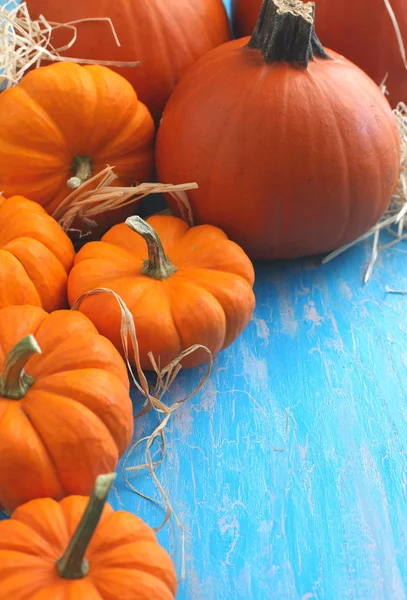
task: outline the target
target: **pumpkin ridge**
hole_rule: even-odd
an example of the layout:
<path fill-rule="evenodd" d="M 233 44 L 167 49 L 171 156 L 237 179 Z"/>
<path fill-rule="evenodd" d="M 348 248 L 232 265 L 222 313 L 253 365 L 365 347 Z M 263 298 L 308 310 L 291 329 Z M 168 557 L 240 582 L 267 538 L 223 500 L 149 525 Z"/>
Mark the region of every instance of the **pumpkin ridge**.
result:
<path fill-rule="evenodd" d="M 209 295 L 213 301 L 217 306 L 222 315 L 224 322 L 224 327 L 223 340 L 220 349 L 222 349 L 225 342 L 226 336 L 227 322 L 227 318 L 223 307 L 217 299 L 208 291 L 202 286 L 196 282 L 189 280 L 187 281 L 182 281 L 183 287 L 189 287 L 194 288 L 200 292 L 205 292 L 205 294 Z M 177 326 L 176 327 L 177 334 L 178 332 L 182 343 L 182 346 L 187 347 L 188 345 L 184 343 L 184 339 Z M 175 323 L 175 319 L 173 315 L 172 298 L 171 296 L 170 311 Z M 176 280 L 174 277 L 174 284 Z"/>
<path fill-rule="evenodd" d="M 33 265 L 33 272 L 29 273 L 22 261 L 11 249 L 7 249 L 7 246 L 12 246 L 15 242 L 26 240 L 31 244 L 35 245 L 38 244 L 45 250 L 44 254 L 49 262 L 49 271 L 51 272 L 50 266 L 54 260 L 55 262 L 53 266 L 56 268 L 51 270 L 55 273 L 57 268 L 59 271 L 59 276 L 65 280 L 63 291 L 59 286 L 59 291 L 65 295 L 65 305 L 66 303 L 66 290 L 68 275 L 64 266 L 56 255 L 43 243 L 33 238 L 28 238 L 20 237 L 8 243 L 5 248 L 11 254 L 18 260 L 26 273 L 30 281 L 32 281 L 37 292 L 42 306 L 47 312 L 51 312 L 54 309 L 60 306 L 59 302 L 56 307 L 52 297 L 55 294 L 51 293 L 50 294 L 51 288 L 41 289 L 34 283 L 34 278 L 38 274 L 38 270 L 35 270 L 35 265 Z M 39 285 L 42 281 L 38 281 Z M 26 248 L 29 248 L 28 243 Z"/>
<path fill-rule="evenodd" d="M 171 10 L 165 11 L 166 6 L 166 2 L 160 2 L 160 8 L 156 14 L 160 14 L 160 19 L 156 19 L 160 21 L 160 34 L 159 38 L 163 40 L 166 51 L 165 55 L 170 56 L 171 60 L 168 60 L 168 65 L 170 66 L 177 63 L 174 60 L 173 46 L 172 42 L 163 30 L 163 22 L 171 20 L 172 14 Z M 185 48 L 188 52 L 190 56 L 194 56 L 189 39 L 189 36 L 182 36 L 181 23 L 175 19 L 171 21 L 176 24 L 178 31 L 178 39 L 183 39 L 185 44 Z M 194 3 L 189 3 L 188 9 L 194 7 Z M 173 89 L 176 82 L 174 77 L 172 88 Z M 173 74 L 175 69 L 171 68 Z"/>
<path fill-rule="evenodd" d="M 122 579 L 120 576 L 123 572 L 123 576 L 130 571 L 133 575 L 139 575 L 137 583 L 143 582 L 143 594 L 146 594 L 147 591 L 154 594 L 153 598 L 157 597 L 161 600 L 174 600 L 174 595 L 171 591 L 166 582 L 156 576 L 144 571 L 125 569 L 127 568 L 105 568 L 93 576 L 89 575 L 92 579 L 92 581 L 98 592 L 104 600 L 117 600 L 117 592 L 106 589 L 106 581 L 108 581 L 112 575 L 116 575 L 118 580 Z M 104 576 L 104 580 L 100 581 L 101 576 Z M 146 581 L 147 579 L 148 588 L 146 588 Z M 139 597 L 143 600 L 143 595 Z M 160 595 L 156 596 L 158 592 Z"/>
<path fill-rule="evenodd" d="M 72 398 L 59 394 L 50 393 L 50 392 L 41 391 L 41 396 L 50 396 L 53 402 L 58 401 L 58 403 L 60 398 L 63 402 L 67 402 L 71 405 L 80 405 L 84 410 L 87 413 L 100 423 L 105 431 L 104 435 L 110 439 L 119 454 L 117 445 L 110 431 L 100 418 L 88 408 L 76 400 Z M 54 467 L 56 477 L 59 484 L 66 497 L 68 493 L 66 487 L 62 483 L 59 474 L 58 466 L 51 453 L 43 437 L 38 430 L 36 426 L 35 429 L 36 434 L 43 445 Z M 29 405 L 29 393 L 22 401 Z M 28 419 L 33 427 L 33 425 L 29 414 Z M 44 402 L 41 398 L 42 404 Z"/>
<path fill-rule="evenodd" d="M 35 427 L 26 411 L 24 409 L 22 405 L 25 398 L 18 401 L 18 408 L 25 418 L 30 427 L 34 433 L 34 434 L 39 440 L 46 452 L 47 457 L 49 460 L 50 465 L 53 469 L 55 478 L 58 484 L 64 495 L 68 494 L 60 479 L 56 466 L 56 464 L 45 445 L 41 436 Z M 13 406 L 9 405 L 3 413 L 0 418 L 0 429 L 1 427 L 1 423 L 6 413 Z M 11 401 L 11 402 L 15 403 L 15 401 Z"/>
<path fill-rule="evenodd" d="M 55 120 L 43 107 L 40 103 L 37 97 L 32 94 L 23 84 L 23 80 L 19 85 L 26 95 L 30 100 L 40 111 L 53 126 L 60 136 L 65 145 L 68 145 L 68 141 L 65 136 L 63 132 Z M 61 156 L 65 158 L 66 156 L 65 152 L 61 151 Z M 54 153 L 51 154 L 54 155 Z"/>
<path fill-rule="evenodd" d="M 76 402 L 77 403 L 89 411 L 105 426 L 119 450 L 121 450 L 120 454 L 124 454 L 123 450 L 120 449 L 121 441 L 119 437 L 117 443 L 107 424 L 104 420 L 98 413 L 87 406 L 86 403 L 73 396 L 67 396 L 58 392 L 57 395 L 54 391 L 50 391 L 47 380 L 49 377 L 51 380 L 50 386 L 52 389 L 52 380 L 54 376 L 58 377 L 61 375 L 66 376 L 70 373 L 76 373 L 84 371 L 91 371 L 93 375 L 95 371 L 106 372 L 101 369 L 88 368 L 90 369 L 80 369 L 73 371 L 67 371 L 59 372 L 56 374 L 48 375 L 41 380 L 36 386 L 35 391 L 42 393 L 51 394 L 72 402 Z M 116 385 L 122 387 L 126 395 L 129 395 L 128 389 L 124 385 L 122 381 L 113 373 L 108 373 L 114 380 Z M 120 410 L 121 406 L 117 409 Z"/>
<path fill-rule="evenodd" d="M 349 199 L 351 195 L 350 192 L 350 185 L 349 164 L 346 158 L 344 150 L 345 146 L 341 129 L 338 123 L 334 109 L 331 102 L 330 97 L 323 85 L 321 85 L 315 76 L 313 79 L 313 85 L 316 85 L 319 94 L 322 95 L 323 99 L 324 110 L 329 111 L 331 116 L 330 120 L 331 126 L 333 123 L 337 134 L 337 138 L 340 142 L 340 149 L 338 148 L 337 154 L 341 159 L 341 178 L 345 179 L 345 172 L 346 174 L 346 178 L 347 198 Z M 337 236 L 337 239 L 332 246 L 339 246 L 345 232 L 347 230 L 351 215 L 353 203 L 348 201 L 346 204 L 346 217 L 344 218 L 342 227 Z M 324 86 L 326 81 L 324 79 Z"/>
<path fill-rule="evenodd" d="M 22 269 L 24 273 L 32 287 L 32 289 L 35 293 L 37 297 L 38 301 L 38 306 L 42 308 L 43 307 L 42 300 L 36 287 L 33 282 L 30 278 L 24 266 L 20 260 L 11 252 L 6 248 L 7 244 L 3 247 L 0 247 L 0 254 L 1 256 L 1 252 L 7 252 L 8 255 L 12 256 L 14 260 L 15 260 Z M 1 346 L 1 342 L 0 340 L 0 344 Z"/>
<path fill-rule="evenodd" d="M 48 557 L 46 556 L 42 558 L 46 559 L 49 558 L 54 561 L 55 554 L 55 550 L 47 539 L 37 531 L 30 525 L 22 521 L 18 521 L 11 518 L 6 522 L 9 522 L 13 528 L 17 527 L 20 528 L 25 529 L 31 538 L 35 536 L 41 545 L 45 545 L 49 553 Z M 32 550 L 40 550 L 37 548 L 33 549 L 33 546 L 29 546 L 24 549 L 24 554 L 28 554 L 35 557 L 39 557 L 41 556 Z M 6 549 L 0 544 L 0 552 Z M 18 552 L 22 551 L 13 549 L 13 551 Z"/>

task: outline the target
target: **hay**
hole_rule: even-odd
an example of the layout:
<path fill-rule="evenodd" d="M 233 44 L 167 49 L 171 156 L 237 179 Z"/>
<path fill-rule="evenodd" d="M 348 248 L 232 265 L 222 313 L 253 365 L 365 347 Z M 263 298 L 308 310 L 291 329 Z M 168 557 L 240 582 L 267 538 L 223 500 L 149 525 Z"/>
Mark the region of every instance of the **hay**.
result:
<path fill-rule="evenodd" d="M 193 222 L 192 209 L 186 193 L 188 190 L 197 189 L 198 185 L 194 183 L 181 184 L 177 185 L 154 183 L 145 183 L 130 187 L 116 187 L 111 185 L 117 178 L 113 167 L 107 166 L 104 170 L 82 184 L 62 201 L 52 215 L 65 231 L 78 233 L 81 238 L 90 234 L 97 225 L 97 216 L 137 202 L 148 195 L 161 193 L 170 195 L 175 199 L 182 218 L 192 226 Z M 71 226 L 79 220 L 87 227 L 86 231 Z"/>
<path fill-rule="evenodd" d="M 399 184 L 394 196 L 385 214 L 374 227 L 354 241 L 344 246 L 333 252 L 323 259 L 322 263 L 326 264 L 338 256 L 359 243 L 373 237 L 373 245 L 371 255 L 364 279 L 364 283 L 367 283 L 371 278 L 375 265 L 380 253 L 394 246 L 407 238 L 407 106 L 403 103 L 399 103 L 394 112 L 399 127 L 401 142 L 401 160 Z M 391 237 L 390 241 L 383 244 L 380 243 L 382 233 L 388 233 Z"/>
<path fill-rule="evenodd" d="M 60 53 L 69 50 L 74 44 L 77 38 L 77 24 L 88 21 L 100 21 L 105 22 L 117 45 L 121 46 L 111 19 L 107 18 L 84 19 L 63 24 L 59 23 L 49 22 L 42 16 L 37 20 L 32 20 L 25 2 L 18 4 L 16 0 L 9 0 L 6 4 L 0 7 L 0 85 L 7 88 L 18 84 L 29 69 L 33 67 L 39 67 L 43 61 L 75 62 L 82 64 L 95 64 L 118 67 L 133 67 L 138 66 L 140 62 L 98 61 L 76 58 L 62 57 Z M 65 47 L 55 48 L 51 41 L 53 32 L 61 28 L 69 30 L 73 36 Z"/>
<path fill-rule="evenodd" d="M 81 304 L 88 297 L 93 295 L 106 294 L 113 296 L 118 303 L 121 313 L 121 338 L 125 361 L 134 384 L 136 388 L 145 400 L 143 408 L 134 418 L 139 418 L 152 409 L 158 414 L 159 424 L 150 435 L 134 443 L 129 450 L 123 463 L 122 474 L 124 480 L 131 490 L 139 496 L 152 502 L 157 502 L 165 509 L 165 516 L 161 525 L 154 530 L 159 531 L 173 517 L 181 533 L 182 547 L 182 563 L 180 581 L 185 578 L 185 535 L 183 526 L 172 506 L 167 493 L 162 486 L 156 473 L 156 468 L 163 463 L 166 455 L 166 445 L 164 431 L 173 413 L 200 391 L 211 374 L 213 363 L 212 354 L 208 348 L 197 344 L 184 351 L 162 370 L 158 365 L 152 353 L 148 355 L 157 378 L 155 387 L 151 389 L 141 366 L 139 348 L 136 329 L 133 317 L 126 304 L 118 294 L 107 288 L 98 288 L 85 293 L 76 300 L 71 310 L 79 310 Z M 208 355 L 208 367 L 197 386 L 191 393 L 170 405 L 166 404 L 163 399 L 182 368 L 181 362 L 186 357 L 199 350 L 204 350 Z M 148 469 L 153 480 L 163 500 L 157 501 L 141 493 L 128 479 L 127 472 L 144 470 Z M 146 444 L 144 464 L 128 466 L 129 459 L 142 442 Z M 161 459 L 154 461 L 151 450 L 156 438 L 161 438 L 162 446 Z M 136 371 L 131 367 L 130 358 L 129 338 L 131 342 Z"/>

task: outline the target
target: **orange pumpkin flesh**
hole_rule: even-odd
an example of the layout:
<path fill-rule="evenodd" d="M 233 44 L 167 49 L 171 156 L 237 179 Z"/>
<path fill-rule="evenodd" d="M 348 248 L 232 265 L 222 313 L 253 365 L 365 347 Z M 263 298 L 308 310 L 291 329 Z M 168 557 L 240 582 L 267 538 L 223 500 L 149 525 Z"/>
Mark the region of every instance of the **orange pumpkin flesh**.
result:
<path fill-rule="evenodd" d="M 394 107 L 401 101 L 407 103 L 407 71 L 404 64 L 395 30 L 385 4 L 384 0 L 319 0 L 316 9 L 316 31 L 323 44 L 332 48 L 359 66 L 379 85 L 383 82 L 387 74 L 386 84 L 389 94 L 389 102 Z M 233 0 L 233 18 L 237 35 L 242 36 L 250 35 L 254 28 L 261 8 L 261 0 Z M 391 0 L 391 5 L 398 23 L 404 44 L 407 45 L 407 13 L 405 0 Z"/>
<path fill-rule="evenodd" d="M 98 242 L 92 242 L 84 246 L 78 254 L 68 284 L 68 294 L 71 305 L 84 293 L 95 288 L 108 288 L 119 294 L 133 314 L 140 348 L 141 363 L 144 370 L 153 368 L 147 354 L 152 351 L 157 362 L 164 368 L 182 352 L 197 343 L 208 347 L 214 355 L 231 344 L 250 321 L 254 307 L 254 295 L 252 289 L 254 274 L 252 265 L 243 251 L 220 230 L 211 226 L 191 227 L 176 217 L 156 216 L 148 219 L 147 224 L 137 217 L 128 219 L 128 223 L 115 226 Z M 105 294 L 86 297 L 80 308 L 92 321 L 100 332 L 111 340 L 118 349 L 122 348 L 120 333 L 121 315 L 115 299 Z M 208 354 L 204 351 L 198 351 L 186 358 L 182 366 L 190 367 L 208 361 Z"/>
<path fill-rule="evenodd" d="M 290 258 L 327 252 L 355 239 L 375 223 L 387 207 L 398 180 L 400 153 L 400 142 L 396 122 L 389 105 L 377 86 L 359 69 L 339 55 L 329 51 L 329 57 L 310 53 L 308 66 L 302 59 L 311 51 L 307 30 L 281 44 L 281 37 L 273 35 L 273 27 L 280 27 L 280 21 L 275 17 L 261 20 L 251 41 L 247 38 L 226 44 L 212 51 L 190 70 L 177 87 L 166 108 L 158 135 L 156 150 L 157 171 L 161 181 L 197 181 L 199 188 L 188 193 L 196 220 L 220 227 L 254 259 Z M 264 10 L 285 4 L 283 0 L 267 1 Z M 310 6 L 295 2 L 299 11 Z M 297 55 L 290 55 L 291 48 L 296 48 Z M 170 201 L 171 208 L 176 212 L 176 206 Z"/>
<path fill-rule="evenodd" d="M 120 42 L 120 48 L 116 43 L 107 23 L 98 21 L 77 24 L 78 35 L 75 45 L 64 53 L 68 56 L 95 60 L 140 61 L 140 66 L 133 68 L 117 68 L 117 72 L 131 82 L 140 98 L 148 107 L 157 121 L 160 117 L 163 109 L 175 85 L 187 69 L 200 57 L 218 45 L 230 39 L 229 24 L 222 0 L 135 0 L 71 0 L 67 2 L 56 2 L 52 0 L 29 0 L 27 4 L 32 18 L 36 19 L 43 14 L 48 21 L 67 22 L 90 18 L 103 18 L 110 17 Z M 72 37 L 72 31 L 60 29 L 53 33 L 53 42 L 56 47 L 64 46 Z"/>
<path fill-rule="evenodd" d="M 149 111 L 138 99 L 131 85 L 122 77 L 105 67 L 95 66 L 82 67 L 71 63 L 59 63 L 37 69 L 27 74 L 20 84 L 0 94 L 0 188 L 8 196 L 20 194 L 38 202 L 51 214 L 82 180 L 73 178 L 78 175 L 84 180 L 100 172 L 108 165 L 114 167 L 117 176 L 116 185 L 129 186 L 135 181 L 142 182 L 151 179 L 153 171 L 153 153 L 154 125 Z M 101 220 L 101 224 L 111 223 L 122 214 L 128 214 L 128 208 L 124 212 L 108 213 Z"/>
<path fill-rule="evenodd" d="M 30 304 L 51 311 L 66 307 L 67 303 L 67 289 L 68 274 L 74 262 L 75 252 L 71 241 L 54 219 L 50 217 L 42 207 L 36 203 L 21 197 L 4 198 L 0 196 L 0 308 L 10 305 Z"/>
<path fill-rule="evenodd" d="M 65 498 L 59 503 L 49 498 L 32 500 L 15 511 L 10 520 L 0 522 L 0 598 L 22 600 L 174 600 L 177 586 L 174 566 L 166 551 L 158 544 L 153 530 L 137 517 L 124 511 L 115 512 L 105 502 L 114 477 L 110 475 L 98 477 L 91 497 L 73 496 Z"/>
<path fill-rule="evenodd" d="M 125 365 L 117 351 L 108 340 L 99 335 L 92 323 L 81 313 L 70 311 L 59 311 L 49 314 L 39 307 L 27 306 L 10 306 L 0 310 L 0 391 L 0 504 L 9 512 L 28 500 L 39 497 L 60 498 L 70 493 L 89 494 L 96 476 L 115 469 L 119 458 L 123 454 L 131 440 L 133 429 L 132 406 L 129 396 L 129 383 Z"/>

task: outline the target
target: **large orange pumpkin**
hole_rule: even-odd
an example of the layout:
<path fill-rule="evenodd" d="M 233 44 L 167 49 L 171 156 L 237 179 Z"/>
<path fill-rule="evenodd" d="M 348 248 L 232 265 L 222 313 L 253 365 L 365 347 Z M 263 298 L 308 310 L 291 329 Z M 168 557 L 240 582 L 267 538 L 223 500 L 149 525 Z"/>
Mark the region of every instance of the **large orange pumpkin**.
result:
<path fill-rule="evenodd" d="M 76 24 L 78 34 L 76 44 L 64 54 L 73 57 L 100 60 L 130 61 L 141 60 L 140 67 L 120 68 L 116 70 L 131 82 L 140 98 L 149 108 L 155 119 L 159 119 L 174 86 L 183 74 L 194 62 L 208 51 L 230 39 L 229 25 L 225 9 L 221 0 L 70 0 L 66 2 L 58 2 L 54 0 L 29 0 L 27 4 L 32 18 L 38 18 L 42 13 L 48 21 L 61 22 L 78 21 L 78 19 L 110 17 L 120 42 L 118 47 L 106 22 L 88 22 Z M 54 32 L 53 42 L 56 47 L 63 46 L 72 36 L 72 31 L 59 29 Z"/>
<path fill-rule="evenodd" d="M 174 565 L 166 551 L 158 544 L 153 530 L 139 518 L 125 511 L 114 512 L 109 504 L 105 504 L 114 476 L 101 474 L 97 479 L 92 497 L 70 496 L 59 502 L 48 498 L 32 500 L 17 509 L 9 521 L 0 522 L 0 598 L 18 600 L 174 600 L 177 587 Z"/>
<path fill-rule="evenodd" d="M 41 307 L 50 312 L 67 306 L 67 287 L 68 273 L 73 265 L 75 254 L 72 242 L 54 219 L 38 204 L 22 197 L 13 197 L 7 200 L 0 196 L 0 308 L 10 305 L 29 304 Z"/>
<path fill-rule="evenodd" d="M 400 156 L 400 142 L 396 120 L 387 101 L 379 89 L 363 71 L 342 57 L 330 51 L 328 56 L 313 33 L 312 16 L 314 6 L 295 0 L 266 0 L 258 24 L 252 37 L 234 41 L 215 49 L 194 66 L 177 87 L 165 110 L 156 145 L 156 163 L 161 182 L 182 181 L 197 181 L 199 188 L 188 193 L 197 222 L 215 225 L 221 228 L 254 259 L 290 258 L 330 251 L 358 237 L 375 223 L 387 207 L 398 180 Z"/>
<path fill-rule="evenodd" d="M 26 306 L 8 306 L 0 310 L 0 468 L 0 504 L 8 511 L 33 498 L 50 496 L 58 499 L 71 493 L 90 494 L 96 475 L 114 470 L 120 457 L 131 441 L 133 428 L 132 405 L 129 396 L 129 383 L 125 365 L 118 352 L 107 339 L 99 335 L 92 323 L 82 313 L 70 311 L 58 311 L 48 314 L 40 307 Z"/>
<path fill-rule="evenodd" d="M 138 217 L 129 218 L 125 223 L 113 227 L 99 242 L 88 243 L 79 252 L 68 282 L 68 293 L 71 306 L 83 293 L 96 288 L 110 288 L 122 298 L 132 313 L 136 327 L 142 368 L 153 368 L 147 353 L 152 352 L 158 364 L 165 367 L 183 351 L 196 344 L 204 345 L 215 355 L 234 341 L 250 321 L 254 307 L 254 295 L 252 289 L 254 274 L 252 264 L 242 250 L 219 229 L 209 226 L 191 228 L 181 219 L 168 216 L 150 217 L 147 223 Z M 118 349 L 122 349 L 120 329 L 121 315 L 116 300 L 107 294 L 87 296 L 79 308 L 89 317 L 101 333 L 110 339 Z M 189 355 L 183 362 L 184 367 L 195 366 L 208 360 L 208 353 L 202 350 Z"/>
<path fill-rule="evenodd" d="M 407 102 L 407 70 L 402 57 L 395 29 L 384 0 L 318 0 L 316 11 L 316 31 L 323 44 L 342 54 L 361 68 L 380 85 L 388 74 L 386 81 L 390 103 L 395 107 L 399 101 Z M 245 36 L 252 33 L 260 11 L 262 0 L 234 0 L 232 3 L 235 28 L 238 35 Z M 390 0 L 404 43 L 407 49 L 407 5 L 405 0 Z"/>
<path fill-rule="evenodd" d="M 153 176 L 153 140 L 155 132 L 153 121 L 148 109 L 138 99 L 132 87 L 124 78 L 105 67 L 97 66 L 84 67 L 71 63 L 59 63 L 37 69 L 27 74 L 20 84 L 0 94 L 0 188 L 7 197 L 19 194 L 40 203 L 51 215 L 67 195 L 82 182 L 97 174 L 108 165 L 114 167 L 118 178 L 115 184 L 129 187 L 134 181 L 145 182 Z M 116 218 L 107 212 L 106 222 L 111 224 Z"/>

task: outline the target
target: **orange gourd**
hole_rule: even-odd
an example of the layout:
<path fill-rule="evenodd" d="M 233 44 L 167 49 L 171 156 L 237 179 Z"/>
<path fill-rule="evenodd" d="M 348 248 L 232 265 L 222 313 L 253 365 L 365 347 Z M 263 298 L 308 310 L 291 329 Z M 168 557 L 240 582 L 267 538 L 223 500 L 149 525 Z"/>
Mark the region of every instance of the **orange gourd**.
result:
<path fill-rule="evenodd" d="M 114 470 L 120 457 L 131 441 L 133 429 L 132 405 L 129 395 L 129 381 L 125 365 L 118 352 L 107 339 L 99 335 L 92 323 L 82 313 L 71 311 L 58 311 L 48 314 L 40 307 L 26 306 L 7 306 L 0 311 L 0 503 L 9 513 L 24 502 L 39 497 L 51 497 L 59 499 L 68 494 L 90 494 L 96 475 Z"/>
<path fill-rule="evenodd" d="M 130 186 L 134 181 L 145 182 L 153 176 L 153 143 L 155 128 L 149 111 L 138 99 L 132 87 L 124 78 L 103 66 L 81 66 L 71 63 L 59 63 L 31 71 L 23 78 L 20 84 L 0 94 L 0 188 L 6 196 L 23 195 L 39 203 L 51 214 L 70 193 L 83 182 L 104 169 L 108 165 L 114 167 L 118 178 L 113 185 Z M 125 215 L 118 210 L 115 215 L 107 213 L 101 223 L 111 223 Z"/>
<path fill-rule="evenodd" d="M 157 138 L 156 157 L 158 176 L 163 183 L 174 181 L 197 181 L 199 188 L 188 193 L 197 223 L 207 223 L 220 227 L 254 259 L 290 258 L 327 252 L 353 240 L 373 226 L 389 204 L 398 180 L 400 157 L 400 142 L 396 120 L 386 99 L 370 78 L 357 67 L 336 53 L 323 50 L 313 30 L 313 5 L 295 0 L 266 0 L 253 36 L 228 43 L 214 50 L 193 67 L 177 87 L 166 108 Z"/>
<path fill-rule="evenodd" d="M 124 223 L 114 227 L 98 242 L 87 243 L 79 252 L 68 282 L 68 294 L 71 305 L 83 294 L 95 288 L 110 288 L 122 298 L 132 313 L 136 327 L 142 368 L 153 368 L 147 353 L 152 352 L 158 364 L 165 367 L 185 350 L 196 344 L 204 345 L 215 355 L 234 341 L 250 321 L 254 307 L 254 295 L 252 290 L 254 275 L 252 264 L 242 250 L 220 230 L 210 226 L 190 227 L 180 219 L 168 216 L 154 216 L 145 222 L 138 217 L 131 217 Z M 107 293 L 86 297 L 80 307 L 101 333 L 110 339 L 119 350 L 123 347 L 120 332 L 121 316 L 116 300 Z M 182 364 L 186 367 L 195 366 L 208 360 L 208 353 L 200 349 L 186 358 Z"/>
<path fill-rule="evenodd" d="M 141 61 L 140 67 L 118 68 L 117 72 L 124 76 L 134 87 L 141 100 L 147 105 L 156 120 L 160 118 L 163 109 L 177 81 L 194 62 L 208 51 L 230 39 L 229 24 L 222 0 L 114 0 L 71 0 L 67 2 L 57 2 L 53 0 L 29 0 L 27 3 L 32 19 L 44 15 L 47 20 L 55 22 L 69 22 L 81 19 L 110 17 L 120 42 L 120 48 L 116 43 L 107 23 L 99 21 L 76 24 L 78 36 L 75 45 L 64 54 L 71 57 L 113 61 Z M 64 46 L 72 36 L 72 31 L 60 29 L 53 33 L 53 42 L 56 47 Z"/>
<path fill-rule="evenodd" d="M 399 101 L 407 103 L 407 70 L 402 57 L 395 29 L 384 0 L 318 0 L 316 11 L 316 30 L 322 43 L 340 53 L 363 69 L 379 85 L 383 82 L 387 74 L 386 84 L 391 105 L 395 107 Z M 243 36 L 251 34 L 258 18 L 262 0 L 233 0 L 233 18 L 237 35 Z M 405 46 L 407 47 L 407 6 L 405 0 L 390 0 Z"/>
<path fill-rule="evenodd" d="M 55 220 L 38 204 L 22 197 L 13 197 L 8 200 L 0 196 L 0 309 L 9 305 L 29 304 L 41 307 L 50 312 L 67 306 L 67 286 L 68 274 L 74 262 L 75 252 L 71 241 Z"/>
<path fill-rule="evenodd" d="M 174 600 L 177 586 L 174 566 L 168 554 L 157 542 L 154 531 L 136 516 L 124 511 L 115 512 L 106 501 L 114 475 L 100 475 L 97 480 L 91 497 L 77 496 L 66 497 L 59 503 L 49 498 L 32 500 L 17 509 L 9 520 L 0 523 L 0 598 L 19 600 Z"/>

